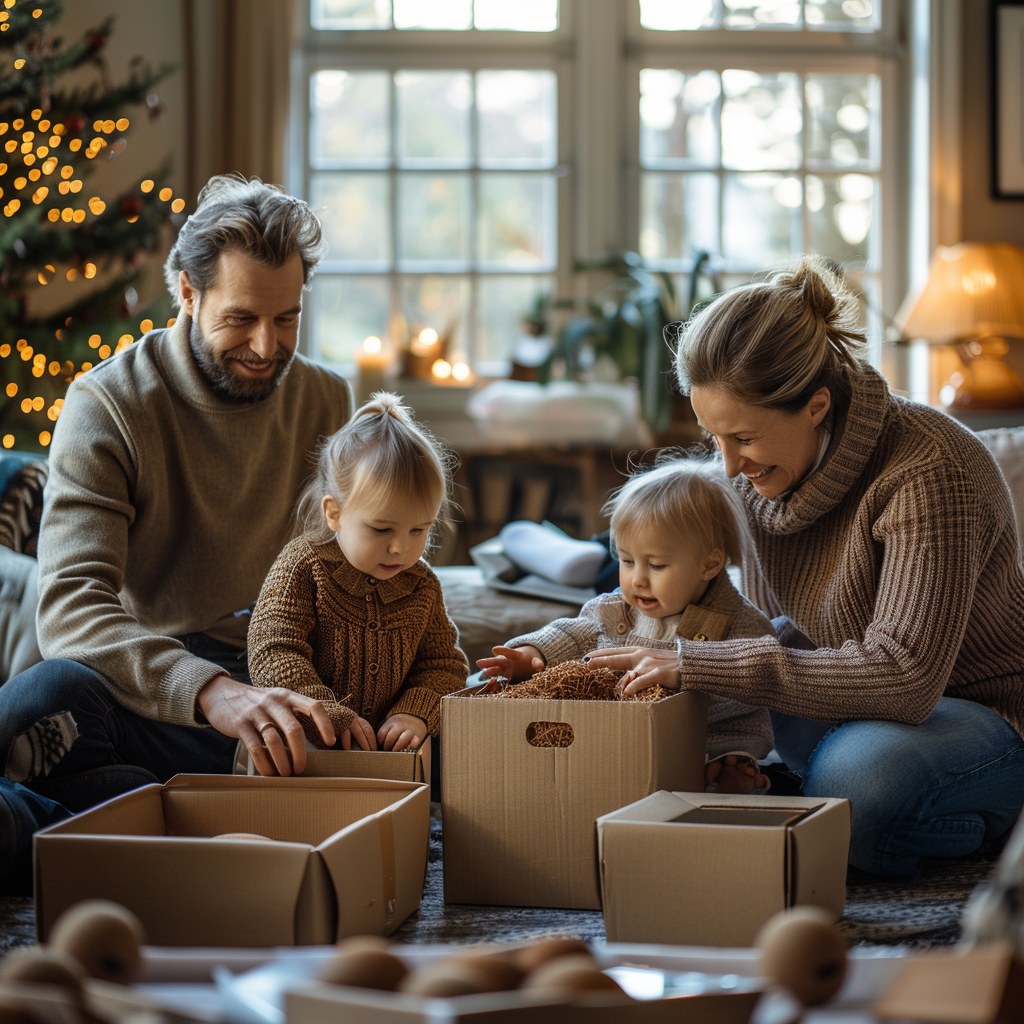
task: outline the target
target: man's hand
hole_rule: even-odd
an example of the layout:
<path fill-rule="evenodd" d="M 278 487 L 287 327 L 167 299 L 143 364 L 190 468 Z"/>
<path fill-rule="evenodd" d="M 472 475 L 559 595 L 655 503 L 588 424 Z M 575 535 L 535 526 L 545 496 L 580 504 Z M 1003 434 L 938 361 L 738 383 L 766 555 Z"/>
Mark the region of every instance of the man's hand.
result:
<path fill-rule="evenodd" d="M 416 716 L 405 714 L 396 714 L 388 718 L 382 725 L 377 734 L 377 739 L 382 749 L 388 751 L 397 751 L 417 748 L 427 736 L 428 728 L 426 722 Z"/>
<path fill-rule="evenodd" d="M 310 717 L 316 725 L 327 747 L 335 744 L 335 732 L 322 703 L 284 688 L 261 688 L 242 683 L 223 673 L 212 678 L 198 693 L 197 702 L 200 711 L 214 729 L 223 734 L 240 739 L 249 751 L 257 771 L 262 775 L 283 775 L 302 774 L 306 764 L 305 735 L 294 713 L 301 712 Z"/>
<path fill-rule="evenodd" d="M 620 679 L 618 686 L 623 694 L 629 696 L 658 685 L 671 690 L 680 688 L 679 654 L 675 651 L 637 647 L 600 649 L 585 659 L 592 667 L 625 670 L 626 674 Z"/>
<path fill-rule="evenodd" d="M 479 659 L 476 664 L 482 671 L 485 678 L 503 677 L 511 681 L 526 679 L 545 668 L 545 662 L 541 652 L 530 644 L 515 648 L 497 646 L 491 649 L 495 657 Z"/>
<path fill-rule="evenodd" d="M 741 752 L 737 752 L 713 759 L 705 764 L 705 790 L 711 792 L 749 794 L 753 792 L 767 792 L 770 787 L 770 779 L 760 772 L 760 765 L 751 755 Z"/>
<path fill-rule="evenodd" d="M 357 716 L 349 728 L 342 731 L 340 738 L 341 747 L 345 750 L 351 750 L 353 745 L 353 738 L 359 749 L 368 751 L 377 749 L 377 743 L 371 724 L 364 719 Z"/>

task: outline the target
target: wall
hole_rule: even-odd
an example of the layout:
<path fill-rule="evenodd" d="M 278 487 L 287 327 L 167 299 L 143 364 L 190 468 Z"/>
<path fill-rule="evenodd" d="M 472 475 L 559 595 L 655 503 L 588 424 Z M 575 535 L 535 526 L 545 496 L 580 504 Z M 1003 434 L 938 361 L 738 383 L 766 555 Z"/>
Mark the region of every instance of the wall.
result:
<path fill-rule="evenodd" d="M 1024 200 L 994 199 L 991 192 L 991 61 L 989 49 L 989 23 L 992 0 L 968 0 L 963 4 L 962 23 L 962 74 L 960 123 L 961 127 L 963 200 L 962 205 L 961 239 L 965 241 L 988 242 L 1002 241 L 1024 246 Z"/>

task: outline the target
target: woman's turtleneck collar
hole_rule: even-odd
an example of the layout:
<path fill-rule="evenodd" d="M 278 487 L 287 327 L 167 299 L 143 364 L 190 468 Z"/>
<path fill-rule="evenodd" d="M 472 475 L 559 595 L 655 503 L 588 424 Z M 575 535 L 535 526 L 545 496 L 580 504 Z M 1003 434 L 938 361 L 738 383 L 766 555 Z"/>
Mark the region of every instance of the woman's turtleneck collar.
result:
<path fill-rule="evenodd" d="M 846 411 L 837 417 L 825 460 L 786 495 L 771 499 L 761 496 L 746 477 L 737 483 L 748 509 L 758 524 L 769 533 L 782 535 L 798 532 L 808 527 L 840 504 L 861 475 L 877 447 L 892 400 L 886 380 L 873 368 L 865 366 L 852 378 L 850 402 Z"/>

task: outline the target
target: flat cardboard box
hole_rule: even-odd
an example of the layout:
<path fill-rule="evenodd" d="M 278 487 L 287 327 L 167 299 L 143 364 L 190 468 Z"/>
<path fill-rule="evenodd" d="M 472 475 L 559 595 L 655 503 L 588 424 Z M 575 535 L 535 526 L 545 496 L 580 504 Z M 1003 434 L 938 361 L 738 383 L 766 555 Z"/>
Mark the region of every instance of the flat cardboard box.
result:
<path fill-rule="evenodd" d="M 429 735 L 416 750 L 390 751 L 374 751 L 330 749 L 319 749 L 308 745 L 306 767 L 301 777 L 350 778 L 372 778 L 429 784 L 431 768 L 431 745 Z M 244 774 L 258 776 L 250 755 L 246 750 Z"/>
<path fill-rule="evenodd" d="M 850 803 L 844 799 L 756 796 L 694 792 L 659 792 L 598 819 L 603 907 L 607 941 L 743 947 L 751 945 L 760 927 L 777 912 L 800 904 L 823 907 L 837 919 L 843 914 L 850 831 Z"/>
<path fill-rule="evenodd" d="M 575 999 L 539 996 L 520 991 L 437 999 L 328 985 L 312 985 L 285 992 L 285 1024 L 440 1024 L 466 1024 L 480 1020 L 530 1024 L 747 1024 L 761 992 L 694 996 L 645 1001 L 610 1000 L 599 994 L 581 994 Z"/>
<path fill-rule="evenodd" d="M 442 798 L 445 902 L 451 903 L 600 909 L 596 818 L 659 789 L 702 789 L 706 738 L 707 696 L 693 692 L 678 693 L 657 702 L 500 699 L 480 694 L 490 686 L 463 690 L 442 698 Z M 537 723 L 568 723 L 573 733 L 568 747 L 532 746 Z"/>
<path fill-rule="evenodd" d="M 419 907 L 425 878 L 429 824 L 429 787 L 417 783 L 379 780 L 178 775 L 165 784 L 142 787 L 43 830 L 35 835 L 35 895 L 38 937 L 44 941 L 59 913 L 85 898 L 109 898 L 129 908 L 143 921 L 150 945 L 262 947 L 330 943 L 351 934 L 390 934 Z M 230 832 L 249 832 L 277 842 L 211 839 Z"/>

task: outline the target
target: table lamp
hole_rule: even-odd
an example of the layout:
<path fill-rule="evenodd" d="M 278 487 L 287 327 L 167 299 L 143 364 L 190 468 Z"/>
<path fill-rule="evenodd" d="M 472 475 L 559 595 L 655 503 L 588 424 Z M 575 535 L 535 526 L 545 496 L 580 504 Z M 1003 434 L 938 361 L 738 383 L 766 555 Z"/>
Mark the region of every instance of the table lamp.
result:
<path fill-rule="evenodd" d="M 1024 344 L 1024 249 L 1006 243 L 962 243 L 947 247 L 939 246 L 931 262 L 927 282 L 919 294 L 908 296 L 894 318 L 906 339 L 923 338 L 933 345 L 955 345 L 964 364 L 939 391 L 942 404 L 956 408 L 991 408 L 1024 407 L 1024 383 L 1004 358 L 1012 346 Z"/>

